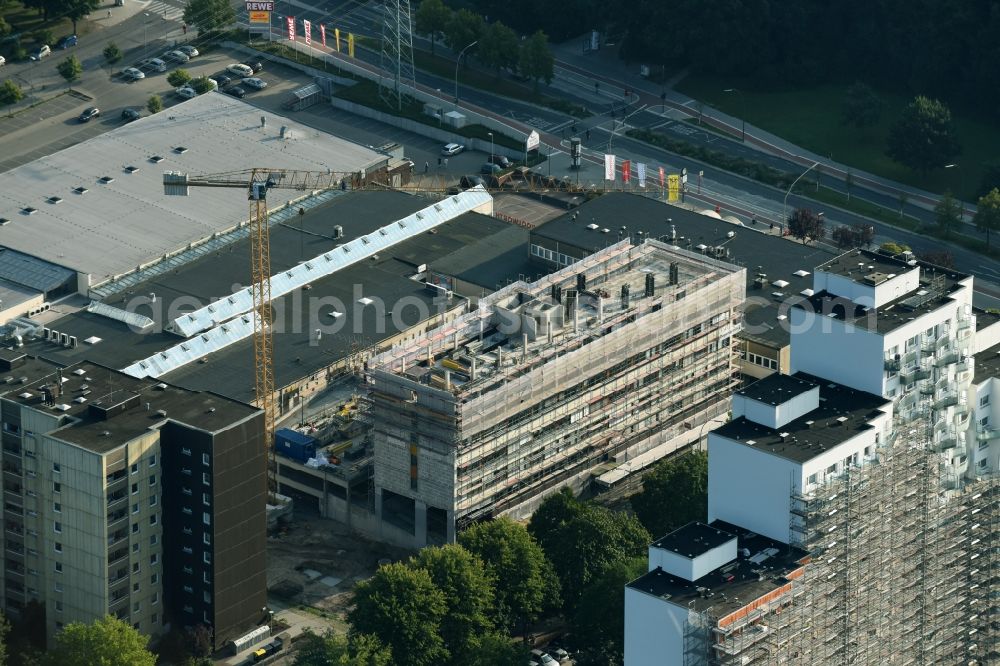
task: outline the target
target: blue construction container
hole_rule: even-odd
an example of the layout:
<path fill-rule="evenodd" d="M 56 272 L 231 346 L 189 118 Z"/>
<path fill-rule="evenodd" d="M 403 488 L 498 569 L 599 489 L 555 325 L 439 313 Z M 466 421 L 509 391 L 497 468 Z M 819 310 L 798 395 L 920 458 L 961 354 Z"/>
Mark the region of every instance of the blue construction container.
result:
<path fill-rule="evenodd" d="M 316 456 L 317 440 L 312 437 L 291 429 L 283 428 L 277 431 L 275 435 L 275 447 L 276 453 L 301 463 L 305 463 Z"/>

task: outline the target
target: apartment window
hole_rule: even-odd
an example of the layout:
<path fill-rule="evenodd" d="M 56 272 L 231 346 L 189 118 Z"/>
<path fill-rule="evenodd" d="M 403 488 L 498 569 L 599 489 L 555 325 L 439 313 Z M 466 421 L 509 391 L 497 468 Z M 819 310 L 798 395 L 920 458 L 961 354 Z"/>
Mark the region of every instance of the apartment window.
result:
<path fill-rule="evenodd" d="M 211 524 L 211 517 L 210 513 L 206 512 L 203 512 L 203 522 L 206 526 Z"/>
<path fill-rule="evenodd" d="M 211 564 L 211 553 L 207 551 L 203 553 L 203 562 L 207 564 Z"/>
<path fill-rule="evenodd" d="M 61 513 L 61 503 L 57 502 L 56 502 L 54 503 L 53 504 L 53 511 L 56 513 Z"/>
<path fill-rule="evenodd" d="M 151 605 L 156 605 L 158 602 L 158 593 L 153 593 L 153 594 L 151 598 Z"/>
<path fill-rule="evenodd" d="M 135 583 L 134 583 L 132 587 L 132 591 L 136 593 L 139 592 L 139 583 L 137 582 Z"/>
<path fill-rule="evenodd" d="M 61 483 L 57 482 L 53 482 L 53 492 L 56 493 L 61 493 Z"/>
<path fill-rule="evenodd" d="M 149 467 L 155 467 L 156 463 L 156 458 L 155 454 L 150 456 L 149 461 Z"/>
<path fill-rule="evenodd" d="M 151 574 L 150 579 L 151 584 L 157 584 L 158 582 L 158 573 L 155 573 Z"/>
<path fill-rule="evenodd" d="M 54 524 L 54 532 L 57 533 L 62 533 L 62 527 L 61 522 L 55 521 Z"/>
<path fill-rule="evenodd" d="M 207 584 L 211 584 L 211 581 L 209 575 L 207 571 L 203 571 L 203 582 Z"/>
<path fill-rule="evenodd" d="M 988 464 L 988 459 L 984 458 L 978 461 L 978 465 L 979 467 L 984 469 L 986 468 Z"/>
<path fill-rule="evenodd" d="M 211 545 L 211 537 L 209 533 L 205 532 L 204 534 L 203 532 L 203 543 L 206 545 Z"/>
<path fill-rule="evenodd" d="M 154 514 L 149 517 L 149 524 L 152 526 L 157 524 L 157 516 L 158 515 Z"/>
<path fill-rule="evenodd" d="M 131 474 L 137 474 L 139 468 L 138 463 L 135 463 L 131 465 Z"/>
<path fill-rule="evenodd" d="M 184 585 L 183 587 L 183 591 L 190 594 L 193 593 L 193 587 L 188 585 Z"/>
<path fill-rule="evenodd" d="M 158 620 L 158 615 L 155 613 L 151 615 L 151 622 L 153 625 L 157 624 Z"/>
<path fill-rule="evenodd" d="M 986 441 L 980 441 L 977 447 L 981 450 L 989 447 L 989 443 L 990 442 Z M 985 459 L 981 461 L 981 462 L 985 462 Z"/>
<path fill-rule="evenodd" d="M 184 546 L 182 549 L 184 553 L 189 555 L 193 554 L 193 549 L 189 546 Z"/>
<path fill-rule="evenodd" d="M 132 564 L 132 573 L 136 574 L 140 572 L 140 566 L 138 562 Z"/>
<path fill-rule="evenodd" d="M 138 514 L 139 512 L 139 504 L 137 503 L 132 505 L 132 513 L 134 514 Z"/>
<path fill-rule="evenodd" d="M 192 472 L 191 473 L 191 469 L 185 467 L 180 471 L 185 475 L 190 476 Z"/>
<path fill-rule="evenodd" d="M 54 605 L 56 612 L 62 612 L 63 610 L 63 604 L 62 602 L 57 600 L 58 601 L 55 601 Z"/>
<path fill-rule="evenodd" d="M 193 608 L 189 605 L 185 605 L 183 608 L 184 612 L 189 614 L 193 613 Z"/>
<path fill-rule="evenodd" d="M 981 418 L 979 421 L 980 426 L 984 427 L 988 425 L 989 423 L 989 416 L 988 416 Z"/>
<path fill-rule="evenodd" d="M 210 500 L 210 494 L 208 493 L 203 493 L 203 498 L 202 498 L 204 506 L 209 506 L 211 505 Z"/>
<path fill-rule="evenodd" d="M 140 623 L 138 622 L 134 623 L 133 622 L 133 627 L 136 631 L 140 631 Z"/>
<path fill-rule="evenodd" d="M 210 593 L 206 590 L 203 590 L 203 602 L 207 604 L 212 602 L 211 601 L 211 597 Z"/>
<path fill-rule="evenodd" d="M 61 465 L 58 463 L 54 463 L 53 462 L 52 467 L 53 472 L 61 472 Z"/>
<path fill-rule="evenodd" d="M 133 523 L 132 526 L 132 533 L 136 535 L 139 531 L 140 527 L 138 523 Z"/>
<path fill-rule="evenodd" d="M 210 478 L 210 474 L 207 472 L 203 472 L 202 477 L 202 481 L 204 485 L 210 485 L 211 481 Z"/>
<path fill-rule="evenodd" d="M 158 495 L 154 494 L 149 498 L 149 505 L 152 506 L 156 506 L 157 504 L 157 496 Z"/>
<path fill-rule="evenodd" d="M 149 480 L 149 484 L 151 487 L 156 485 L 156 476 L 154 475 L 150 475 Z"/>
<path fill-rule="evenodd" d="M 158 535 L 154 534 L 149 537 L 149 541 L 151 546 L 156 545 L 158 542 Z"/>
<path fill-rule="evenodd" d="M 63 593 L 63 588 L 61 583 L 55 583 L 54 586 L 54 591 L 59 593 Z"/>
<path fill-rule="evenodd" d="M 56 573 L 62 573 L 63 571 L 63 566 L 61 562 L 55 562 L 54 565 L 54 569 Z"/>
<path fill-rule="evenodd" d="M 837 466 L 834 464 L 827 468 L 826 473 L 829 474 L 834 474 L 836 471 Z"/>
<path fill-rule="evenodd" d="M 154 554 L 150 556 L 150 565 L 154 565 L 158 564 L 158 554 Z"/>
<path fill-rule="evenodd" d="M 62 622 L 56 622 L 55 624 L 57 631 L 59 631 L 63 629 L 64 625 Z"/>
<path fill-rule="evenodd" d="M 192 567 L 188 566 L 184 566 L 183 568 L 183 572 L 188 575 L 189 575 L 193 574 L 193 570 Z M 185 550 L 186 552 L 190 552 L 190 548 L 186 548 Z"/>
<path fill-rule="evenodd" d="M 210 465 L 210 457 L 208 453 L 202 453 L 202 464 L 206 466 Z"/>
<path fill-rule="evenodd" d="M 187 496 L 191 496 L 192 492 L 191 488 L 186 487 L 182 487 L 181 490 L 182 494 L 186 495 Z"/>
<path fill-rule="evenodd" d="M 989 404 L 990 395 L 986 394 L 981 397 L 979 402 L 980 408 Z"/>
<path fill-rule="evenodd" d="M 54 548 L 55 552 L 60 553 L 62 553 L 62 545 L 59 541 L 54 543 Z"/>
<path fill-rule="evenodd" d="M 140 602 L 135 602 L 133 605 L 133 612 L 139 612 L 140 610 Z M 138 625 L 136 625 L 136 629 L 138 629 Z"/>
<path fill-rule="evenodd" d="M 136 543 L 132 544 L 132 552 L 134 553 L 138 553 L 140 549 L 140 545 L 139 543 Z"/>
<path fill-rule="evenodd" d="M 186 515 L 192 515 L 192 509 L 189 507 L 182 507 L 182 512 Z"/>
<path fill-rule="evenodd" d="M 192 452 L 190 448 L 182 447 L 181 451 L 183 455 L 190 456 L 191 456 Z"/>
<path fill-rule="evenodd" d="M 138 483 L 133 483 L 131 486 L 131 492 L 134 496 L 134 494 L 138 494 L 139 490 L 139 488 Z"/>

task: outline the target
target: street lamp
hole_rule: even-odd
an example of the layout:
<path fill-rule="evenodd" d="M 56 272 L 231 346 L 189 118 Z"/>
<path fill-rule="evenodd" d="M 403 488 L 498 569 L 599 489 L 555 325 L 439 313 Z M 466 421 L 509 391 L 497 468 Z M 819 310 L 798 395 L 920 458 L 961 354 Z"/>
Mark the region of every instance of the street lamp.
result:
<path fill-rule="evenodd" d="M 490 137 L 491 145 L 491 149 L 490 153 L 491 159 L 495 153 L 494 146 L 494 136 L 492 132 L 488 132 L 488 136 Z"/>
<path fill-rule="evenodd" d="M 466 50 L 478 44 L 478 40 L 475 40 L 460 51 L 456 60 L 455 76 L 454 81 L 454 103 L 456 111 L 459 99 L 458 88 L 458 72 L 461 59 Z"/>
<path fill-rule="evenodd" d="M 746 106 L 745 95 L 739 90 L 735 88 L 729 88 L 722 91 L 726 93 L 736 93 L 740 95 L 742 106 L 742 142 L 746 143 Z"/>
<path fill-rule="evenodd" d="M 787 220 L 787 200 L 789 195 L 797 182 L 814 168 L 819 166 L 820 162 L 815 162 L 794 180 L 788 189 L 784 198 L 783 203 L 782 218 L 778 229 L 783 232 L 783 227 Z"/>

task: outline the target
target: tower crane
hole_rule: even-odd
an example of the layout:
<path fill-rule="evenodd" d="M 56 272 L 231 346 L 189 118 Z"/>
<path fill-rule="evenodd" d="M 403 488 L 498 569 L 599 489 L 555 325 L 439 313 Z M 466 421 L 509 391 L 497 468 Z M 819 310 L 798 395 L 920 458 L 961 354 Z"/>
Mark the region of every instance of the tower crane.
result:
<path fill-rule="evenodd" d="M 253 311 L 253 337 L 255 376 L 255 396 L 257 404 L 264 412 L 264 436 L 269 458 L 269 485 L 276 487 L 276 463 L 274 455 L 275 417 L 273 363 L 273 345 L 271 327 L 270 252 L 267 195 L 271 189 L 287 189 L 305 191 L 315 191 L 347 186 L 348 182 L 359 183 L 361 174 L 341 172 L 254 168 L 240 171 L 194 176 L 178 172 L 165 172 L 163 180 L 165 195 L 188 195 L 191 187 L 241 188 L 245 190 L 250 204 L 249 231 L 251 264 L 250 268 Z"/>

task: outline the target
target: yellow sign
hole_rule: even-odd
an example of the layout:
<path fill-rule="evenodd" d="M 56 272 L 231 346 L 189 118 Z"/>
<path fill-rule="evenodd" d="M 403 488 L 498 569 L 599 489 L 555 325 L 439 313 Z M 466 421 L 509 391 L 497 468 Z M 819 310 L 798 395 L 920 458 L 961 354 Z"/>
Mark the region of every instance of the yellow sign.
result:
<path fill-rule="evenodd" d="M 679 200 L 681 181 L 680 174 L 669 174 L 667 178 L 668 192 L 668 201 L 675 202 Z"/>
<path fill-rule="evenodd" d="M 355 39 L 353 33 L 349 33 L 347 41 L 348 45 L 348 53 L 349 57 L 354 58 L 355 56 Z"/>
<path fill-rule="evenodd" d="M 335 28 L 334 32 L 335 36 L 335 50 L 340 53 L 340 32 L 339 28 Z"/>
<path fill-rule="evenodd" d="M 249 19 L 250 23 L 261 23 L 270 24 L 270 12 L 266 11 L 250 11 L 249 14 Z"/>

